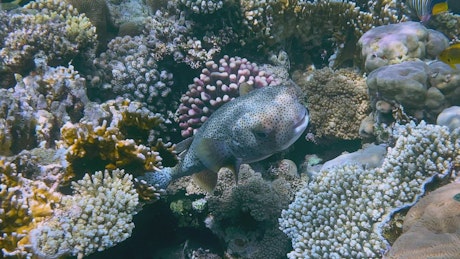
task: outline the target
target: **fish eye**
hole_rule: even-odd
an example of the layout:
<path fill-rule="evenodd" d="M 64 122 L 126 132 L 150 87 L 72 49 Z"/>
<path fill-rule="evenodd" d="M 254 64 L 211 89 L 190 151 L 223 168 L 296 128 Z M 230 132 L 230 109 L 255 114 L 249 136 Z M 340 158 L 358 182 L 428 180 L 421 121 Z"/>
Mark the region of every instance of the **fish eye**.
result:
<path fill-rule="evenodd" d="M 268 133 L 264 132 L 254 132 L 255 136 L 259 138 L 264 138 L 268 137 Z"/>

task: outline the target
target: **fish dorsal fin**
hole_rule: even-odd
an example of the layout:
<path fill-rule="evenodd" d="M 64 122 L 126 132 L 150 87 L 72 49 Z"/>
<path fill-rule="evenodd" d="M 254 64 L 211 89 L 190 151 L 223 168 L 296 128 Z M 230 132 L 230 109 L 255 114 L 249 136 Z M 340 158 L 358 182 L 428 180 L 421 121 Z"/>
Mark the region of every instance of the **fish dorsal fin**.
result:
<path fill-rule="evenodd" d="M 216 174 L 220 169 L 222 167 L 228 165 L 232 157 L 231 153 L 227 145 L 224 141 L 207 138 L 202 138 L 200 142 L 195 149 L 196 154 L 199 159 L 204 166 L 210 170 L 214 171 Z"/>
<path fill-rule="evenodd" d="M 198 173 L 192 174 L 192 178 L 196 184 L 209 193 L 211 193 L 214 189 L 217 183 L 218 176 L 217 172 L 215 172 L 211 170 L 205 170 Z"/>

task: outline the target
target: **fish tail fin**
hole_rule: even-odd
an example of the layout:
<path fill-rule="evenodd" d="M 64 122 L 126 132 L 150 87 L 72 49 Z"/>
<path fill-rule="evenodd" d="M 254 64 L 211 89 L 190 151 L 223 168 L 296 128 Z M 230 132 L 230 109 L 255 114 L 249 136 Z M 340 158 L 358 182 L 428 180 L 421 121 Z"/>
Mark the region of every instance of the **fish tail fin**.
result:
<path fill-rule="evenodd" d="M 143 175 L 136 178 L 139 180 L 143 180 L 148 184 L 156 187 L 162 189 L 166 189 L 172 180 L 172 169 L 171 167 L 167 167 L 162 169 L 159 171 L 147 172 Z"/>

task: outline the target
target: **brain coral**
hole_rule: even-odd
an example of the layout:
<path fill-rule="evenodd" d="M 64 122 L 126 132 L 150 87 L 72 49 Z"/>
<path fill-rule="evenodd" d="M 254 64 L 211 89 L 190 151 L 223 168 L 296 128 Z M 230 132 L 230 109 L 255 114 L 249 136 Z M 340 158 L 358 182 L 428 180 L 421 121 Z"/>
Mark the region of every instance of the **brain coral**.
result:
<path fill-rule="evenodd" d="M 323 170 L 310 182 L 296 194 L 296 198 L 283 213 L 279 221 L 281 230 L 292 239 L 293 250 L 288 254 L 288 258 L 351 258 L 380 257 L 387 248 L 387 243 L 382 236 L 382 229 L 386 220 L 394 209 L 413 203 L 423 192 L 423 185 L 435 175 L 445 176 L 449 175 L 451 164 L 460 162 L 460 136 L 458 131 L 451 132 L 445 127 L 427 124 L 423 122 L 418 125 L 412 123 L 405 125 L 397 125 L 393 132 L 395 143 L 394 147 L 390 148 L 380 167 L 376 168 L 364 168 L 359 165 L 345 165 Z"/>
<path fill-rule="evenodd" d="M 230 101 L 239 95 L 241 91 L 247 89 L 258 88 L 269 85 L 274 85 L 281 82 L 268 73 L 259 69 L 258 65 L 249 61 L 245 58 L 224 56 L 217 65 L 213 60 L 208 62 L 199 77 L 194 79 L 194 84 L 189 85 L 189 89 L 181 98 L 179 107 L 176 112 L 178 117 L 179 125 L 182 129 L 182 137 L 190 137 L 214 111 L 225 103 Z"/>
<path fill-rule="evenodd" d="M 311 72 L 299 73 L 293 75 L 294 80 L 301 88 L 305 94 L 304 101 L 310 112 L 310 130 L 314 133 L 316 138 L 359 139 L 359 123 L 365 118 L 370 111 L 370 103 L 369 103 L 365 81 L 360 75 L 350 70 L 343 69 L 335 71 L 327 68 Z"/>
<path fill-rule="evenodd" d="M 460 183 L 457 181 L 437 189 L 421 199 L 408 211 L 404 220 L 403 229 L 403 233 L 392 246 L 384 258 L 407 259 L 418 257 L 419 258 L 432 258 L 436 257 L 441 258 L 457 258 L 460 254 L 460 249 L 458 245 L 460 220 Z"/>
<path fill-rule="evenodd" d="M 134 187 L 131 175 L 117 169 L 111 172 L 107 171 L 99 171 L 91 176 L 87 174 L 81 180 L 72 183 L 73 195 L 63 196 L 56 208 L 52 217 L 40 223 L 30 233 L 29 237 L 33 253 L 42 258 L 56 258 L 69 254 L 79 258 L 97 251 L 102 251 L 113 246 L 129 237 L 134 227 L 132 220 L 138 209 L 138 195 Z"/>
<path fill-rule="evenodd" d="M 95 28 L 86 16 L 79 13 L 65 2 L 56 0 L 40 0 L 31 2 L 22 8 L 22 12 L 11 14 L 8 23 L 4 29 L 8 32 L 4 39 L 4 43 L 0 52 L 0 57 L 10 73 L 19 73 L 24 74 L 29 71 L 34 67 L 34 59 L 38 57 L 44 58 L 47 64 L 52 66 L 65 65 L 78 55 L 83 55 L 87 58 L 93 58 L 97 40 Z"/>

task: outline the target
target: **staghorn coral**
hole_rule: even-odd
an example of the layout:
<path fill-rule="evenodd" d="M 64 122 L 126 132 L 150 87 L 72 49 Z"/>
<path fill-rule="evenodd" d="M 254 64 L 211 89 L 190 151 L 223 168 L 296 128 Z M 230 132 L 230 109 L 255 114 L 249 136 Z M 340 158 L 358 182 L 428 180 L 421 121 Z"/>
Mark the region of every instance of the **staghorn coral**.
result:
<path fill-rule="evenodd" d="M 88 107 L 84 117 L 78 124 L 66 123 L 61 129 L 61 140 L 58 146 L 67 149 L 66 159 L 69 163 L 69 177 L 83 172 L 89 169 L 94 170 L 121 168 L 128 168 L 134 174 L 139 174 L 147 170 L 152 170 L 162 167 L 162 162 L 164 157 L 167 165 L 174 164 L 176 160 L 173 146 L 169 142 L 165 143 L 157 136 L 162 134 L 164 120 L 161 115 L 150 112 L 138 102 L 132 102 L 122 98 L 118 98 L 95 107 Z"/>
<path fill-rule="evenodd" d="M 310 131 L 315 135 L 315 139 L 327 138 L 343 139 L 347 140 L 359 138 L 359 127 L 360 123 L 370 111 L 370 104 L 368 100 L 367 89 L 364 78 L 351 70 L 342 69 L 335 71 L 328 68 L 302 73 L 296 72 L 293 76 L 294 80 L 301 88 L 305 94 L 304 101 L 310 112 L 310 120 L 311 124 Z"/>
<path fill-rule="evenodd" d="M 53 0 L 41 0 L 28 3 L 22 9 L 24 11 L 16 14 L 10 14 L 10 18 L 5 29 L 8 33 L 5 37 L 3 46 L 0 52 L 0 58 L 7 69 L 9 73 L 19 73 L 24 74 L 30 71 L 34 66 L 34 59 L 38 57 L 45 59 L 47 64 L 51 66 L 63 65 L 67 64 L 73 59 L 79 55 L 89 58 L 94 58 L 95 45 L 97 41 L 95 29 L 88 18 L 82 14 L 78 14 L 76 10 L 63 1 Z"/>
<path fill-rule="evenodd" d="M 83 108 L 89 101 L 86 95 L 86 89 L 85 80 L 74 70 L 72 66 L 67 67 L 58 67 L 54 68 L 45 66 L 41 66 L 36 72 L 26 77 L 22 78 L 18 75 L 16 87 L 9 89 L 0 89 L 0 155 L 18 154 L 22 149 L 30 149 L 38 146 L 47 147 L 51 147 L 55 145 L 55 141 L 59 139 L 59 132 L 60 128 L 65 122 L 72 121 L 78 121 L 82 116 Z"/>
<path fill-rule="evenodd" d="M 191 137 L 202 124 L 217 108 L 230 101 L 239 95 L 240 91 L 244 91 L 247 89 L 254 89 L 269 85 L 275 85 L 280 83 L 280 80 L 260 69 L 256 64 L 251 62 L 244 58 L 224 56 L 217 65 L 213 60 L 208 62 L 199 77 L 194 79 L 194 84 L 189 85 L 189 89 L 181 98 L 179 107 L 176 112 L 182 132 L 181 133 L 183 137 Z"/>
<path fill-rule="evenodd" d="M 460 219 L 460 205 L 459 201 L 460 191 L 460 183 L 457 181 L 437 189 L 427 195 L 417 202 L 408 212 L 404 220 L 403 229 L 403 233 L 395 242 L 389 251 L 385 254 L 384 258 L 389 259 L 393 258 L 406 259 L 417 257 L 422 258 L 458 258 L 460 255 L 460 248 L 458 247 Z"/>
<path fill-rule="evenodd" d="M 18 171 L 16 163 L 7 162 L 4 157 L 0 157 L 0 244 L 2 255 L 6 257 L 30 257 L 32 254 L 30 250 L 28 233 L 37 226 L 36 225 L 45 220 L 53 214 L 54 207 L 60 202 L 62 195 L 56 191 L 57 186 L 56 182 L 49 186 L 42 181 L 38 180 L 34 180 L 24 177 L 20 169 Z"/>
<path fill-rule="evenodd" d="M 289 205 L 289 209 L 283 210 L 279 221 L 281 230 L 292 239 L 293 250 L 288 254 L 288 258 L 325 257 L 355 258 L 362 257 L 379 257 L 387 247 L 387 243 L 382 236 L 382 230 L 385 226 L 386 221 L 394 210 L 412 204 L 424 191 L 424 184 L 431 180 L 435 175 L 448 177 L 450 173 L 451 164 L 460 162 L 460 154 L 458 150 L 460 143 L 460 136 L 458 131 L 451 132 L 445 127 L 427 124 L 422 121 L 418 126 L 413 123 L 405 125 L 396 125 L 393 131 L 395 142 L 394 147 L 390 148 L 380 167 L 376 168 L 365 168 L 360 165 L 343 165 L 321 171 L 316 177 L 297 193 L 294 201 Z"/>
<path fill-rule="evenodd" d="M 29 237 L 33 253 L 44 258 L 56 258 L 69 254 L 81 258 L 97 251 L 102 251 L 113 246 L 129 237 L 134 227 L 132 220 L 138 209 L 138 195 L 134 187 L 131 175 L 117 169 L 111 172 L 107 170 L 95 172 L 92 176 L 86 174 L 81 180 L 72 183 L 73 195 L 63 196 L 52 217 L 40 223 L 30 232 Z"/>

